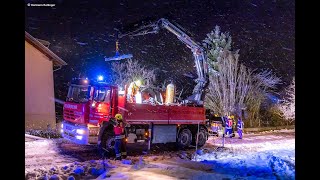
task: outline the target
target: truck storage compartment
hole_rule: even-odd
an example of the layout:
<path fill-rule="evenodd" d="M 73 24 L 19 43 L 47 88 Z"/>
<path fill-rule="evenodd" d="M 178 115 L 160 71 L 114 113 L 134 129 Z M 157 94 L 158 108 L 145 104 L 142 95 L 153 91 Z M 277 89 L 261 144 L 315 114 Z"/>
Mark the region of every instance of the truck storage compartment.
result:
<path fill-rule="evenodd" d="M 177 129 L 176 125 L 153 125 L 152 139 L 152 143 L 163 143 L 176 142 L 176 137 Z"/>

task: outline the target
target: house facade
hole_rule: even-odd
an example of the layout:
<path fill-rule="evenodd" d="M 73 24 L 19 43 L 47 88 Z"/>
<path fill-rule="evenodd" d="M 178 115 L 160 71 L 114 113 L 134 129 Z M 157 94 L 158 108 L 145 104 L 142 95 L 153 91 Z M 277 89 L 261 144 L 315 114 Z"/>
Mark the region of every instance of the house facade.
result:
<path fill-rule="evenodd" d="M 51 44 L 45 41 L 34 38 L 29 33 L 25 32 L 25 130 L 33 129 L 38 130 L 44 130 L 48 128 L 55 128 L 56 124 L 55 106 L 54 93 L 54 79 L 53 77 L 54 69 L 58 69 L 68 64 L 60 58 L 47 47 Z"/>

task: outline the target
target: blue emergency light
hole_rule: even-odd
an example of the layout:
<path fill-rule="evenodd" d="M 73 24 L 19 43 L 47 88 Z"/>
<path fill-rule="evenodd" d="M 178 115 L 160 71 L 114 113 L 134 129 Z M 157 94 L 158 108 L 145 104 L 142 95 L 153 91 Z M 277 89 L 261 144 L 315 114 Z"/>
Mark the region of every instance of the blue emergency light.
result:
<path fill-rule="evenodd" d="M 98 81 L 103 81 L 103 76 L 99 75 L 98 77 Z"/>

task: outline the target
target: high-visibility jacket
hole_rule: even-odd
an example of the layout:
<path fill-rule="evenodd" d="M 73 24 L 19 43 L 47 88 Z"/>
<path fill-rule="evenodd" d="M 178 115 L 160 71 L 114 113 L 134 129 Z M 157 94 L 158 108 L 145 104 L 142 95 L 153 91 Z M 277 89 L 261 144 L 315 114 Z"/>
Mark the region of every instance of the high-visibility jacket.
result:
<path fill-rule="evenodd" d="M 239 120 L 238 119 L 237 125 L 237 129 L 243 129 L 243 121 Z"/>
<path fill-rule="evenodd" d="M 227 119 L 226 122 L 226 129 L 231 129 L 232 127 L 232 123 L 233 123 L 231 119 Z"/>
<path fill-rule="evenodd" d="M 123 134 L 124 130 L 124 128 L 119 126 L 115 126 L 114 129 L 114 131 L 115 135 L 119 135 Z"/>
<path fill-rule="evenodd" d="M 120 139 L 125 138 L 124 131 L 124 127 L 122 127 L 118 125 L 114 127 L 115 139 Z"/>

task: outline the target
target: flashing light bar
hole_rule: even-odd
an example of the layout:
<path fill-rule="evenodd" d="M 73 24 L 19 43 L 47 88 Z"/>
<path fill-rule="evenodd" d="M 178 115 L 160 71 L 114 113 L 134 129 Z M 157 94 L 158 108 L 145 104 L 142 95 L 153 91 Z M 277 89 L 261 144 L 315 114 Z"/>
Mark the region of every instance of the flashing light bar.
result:
<path fill-rule="evenodd" d="M 103 76 L 99 75 L 98 78 L 99 81 L 103 81 L 104 77 L 103 79 Z"/>

